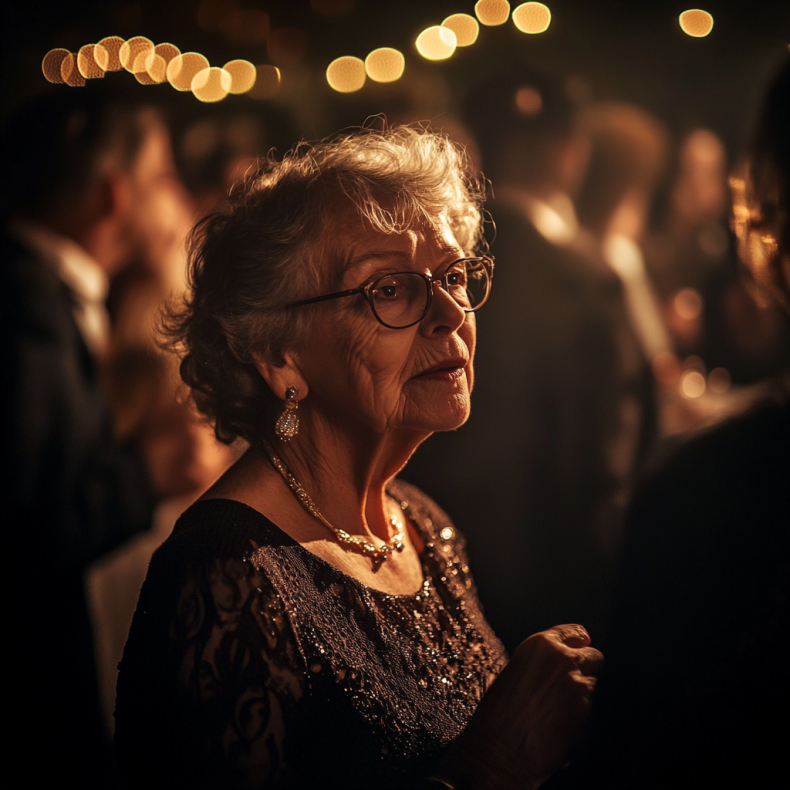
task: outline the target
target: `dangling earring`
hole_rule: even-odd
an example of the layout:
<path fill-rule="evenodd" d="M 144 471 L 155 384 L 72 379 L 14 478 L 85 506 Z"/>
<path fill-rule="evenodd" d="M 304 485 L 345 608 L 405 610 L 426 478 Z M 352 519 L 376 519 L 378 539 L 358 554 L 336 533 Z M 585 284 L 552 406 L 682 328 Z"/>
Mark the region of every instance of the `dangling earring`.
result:
<path fill-rule="evenodd" d="M 285 408 L 277 420 L 275 427 L 275 433 L 281 441 L 287 442 L 299 433 L 299 418 L 296 413 L 298 409 L 298 402 L 295 398 L 299 390 L 295 387 L 290 387 L 286 390 L 285 397 Z"/>

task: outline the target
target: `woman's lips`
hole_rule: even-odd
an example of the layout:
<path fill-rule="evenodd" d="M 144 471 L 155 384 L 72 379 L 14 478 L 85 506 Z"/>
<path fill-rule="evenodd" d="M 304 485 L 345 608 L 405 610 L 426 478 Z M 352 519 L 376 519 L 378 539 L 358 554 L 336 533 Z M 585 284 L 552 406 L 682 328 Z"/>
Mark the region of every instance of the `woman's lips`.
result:
<path fill-rule="evenodd" d="M 449 360 L 447 364 L 434 367 L 414 377 L 414 378 L 424 380 L 456 381 L 464 375 L 466 360 Z"/>

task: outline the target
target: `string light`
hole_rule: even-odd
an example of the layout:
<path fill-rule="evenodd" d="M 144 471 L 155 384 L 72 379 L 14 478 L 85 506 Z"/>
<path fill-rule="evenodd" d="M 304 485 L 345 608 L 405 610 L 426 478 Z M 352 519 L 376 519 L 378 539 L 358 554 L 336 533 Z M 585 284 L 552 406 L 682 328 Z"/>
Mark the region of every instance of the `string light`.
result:
<path fill-rule="evenodd" d="M 457 39 L 455 34 L 451 29 L 441 26 L 432 26 L 421 32 L 417 38 L 415 44 L 418 51 L 425 59 L 435 61 L 444 60 L 452 56 L 457 46 Z"/>
<path fill-rule="evenodd" d="M 99 64 L 105 72 L 110 71 L 114 72 L 122 70 L 123 66 L 120 60 L 120 50 L 124 43 L 124 39 L 118 36 L 108 36 L 99 41 L 97 45 L 94 54 Z"/>
<path fill-rule="evenodd" d="M 105 72 L 95 58 L 95 52 L 96 46 L 92 44 L 82 46 L 77 54 L 77 66 L 80 73 L 85 79 L 94 79 L 104 77 Z"/>
<path fill-rule="evenodd" d="M 232 77 L 227 71 L 218 67 L 209 67 L 198 72 L 191 81 L 191 90 L 194 96 L 199 100 L 206 103 L 214 103 L 222 100 L 228 96 L 232 83 Z"/>
<path fill-rule="evenodd" d="M 405 67 L 405 58 L 401 52 L 392 48 L 384 47 L 372 51 L 365 60 L 365 68 L 367 75 L 371 80 L 382 83 L 387 83 L 396 81 L 403 75 Z"/>
<path fill-rule="evenodd" d="M 55 84 L 63 84 L 64 80 L 61 71 L 61 66 L 65 58 L 70 54 L 67 49 L 57 48 L 48 52 L 42 60 L 42 73 L 49 82 Z"/>
<path fill-rule="evenodd" d="M 333 90 L 343 93 L 349 93 L 357 91 L 363 87 L 366 77 L 365 63 L 360 59 L 350 56 L 343 56 L 333 61 L 327 69 L 326 76 L 327 82 Z"/>
<path fill-rule="evenodd" d="M 86 82 L 85 78 L 81 75 L 78 69 L 76 56 L 72 53 L 68 52 L 61 62 L 61 75 L 63 82 L 72 87 L 84 86 Z"/>
<path fill-rule="evenodd" d="M 496 26 L 504 24 L 510 16 L 510 4 L 505 0 L 479 0 L 475 6 L 475 13 L 481 24 L 488 26 Z"/>
<path fill-rule="evenodd" d="M 229 93 L 236 95 L 247 93 L 252 89 L 256 82 L 257 76 L 257 72 L 255 67 L 251 62 L 244 60 L 234 60 L 225 64 L 223 68 L 231 77 L 231 84 L 229 89 Z"/>
<path fill-rule="evenodd" d="M 684 33 L 692 37 L 700 38 L 709 35 L 712 30 L 714 22 L 712 15 L 706 11 L 699 9 L 691 9 L 681 13 L 679 17 L 680 26 Z"/>
<path fill-rule="evenodd" d="M 197 74 L 205 69 L 209 68 L 209 62 L 204 56 L 196 52 L 189 52 L 177 56 L 170 61 L 167 68 L 166 74 L 168 82 L 177 90 L 184 92 L 191 90 L 192 81 Z"/>
<path fill-rule="evenodd" d="M 122 67 L 131 73 L 136 74 L 145 71 L 145 63 L 148 53 L 154 50 L 154 45 L 151 40 L 143 36 L 136 36 L 122 43 L 119 52 L 119 59 Z"/>
<path fill-rule="evenodd" d="M 546 31 L 550 25 L 551 19 L 551 11 L 547 6 L 539 2 L 528 2 L 519 6 L 513 11 L 512 18 L 514 24 L 519 31 L 529 34 L 538 34 Z"/>
<path fill-rule="evenodd" d="M 458 47 L 465 47 L 470 46 L 476 42 L 479 34 L 479 24 L 475 18 L 467 14 L 459 13 L 448 17 L 442 22 L 442 27 L 448 28 L 455 33 Z"/>

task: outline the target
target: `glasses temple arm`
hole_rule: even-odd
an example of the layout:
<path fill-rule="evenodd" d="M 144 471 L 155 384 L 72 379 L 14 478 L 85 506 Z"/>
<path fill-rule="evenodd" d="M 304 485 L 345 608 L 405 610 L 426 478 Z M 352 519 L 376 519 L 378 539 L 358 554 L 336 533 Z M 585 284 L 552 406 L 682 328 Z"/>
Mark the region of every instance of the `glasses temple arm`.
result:
<path fill-rule="evenodd" d="M 291 308 L 338 298 L 350 296 L 358 294 L 362 292 L 361 288 L 356 288 L 350 290 L 334 293 L 288 303 L 284 306 L 287 308 Z"/>

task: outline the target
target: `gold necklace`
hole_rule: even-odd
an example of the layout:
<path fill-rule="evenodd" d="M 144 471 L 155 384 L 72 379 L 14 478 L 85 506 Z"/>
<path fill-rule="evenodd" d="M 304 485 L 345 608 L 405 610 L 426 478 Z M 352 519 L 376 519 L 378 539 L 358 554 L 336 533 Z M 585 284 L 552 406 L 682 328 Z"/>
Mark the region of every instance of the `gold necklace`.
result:
<path fill-rule="evenodd" d="M 263 439 L 262 444 L 268 458 L 274 467 L 281 475 L 300 503 L 307 512 L 329 529 L 339 543 L 372 558 L 375 563 L 382 563 L 390 557 L 393 551 L 402 552 L 404 548 L 404 523 L 394 516 L 390 517 L 390 524 L 396 529 L 396 534 L 389 540 L 378 547 L 366 539 L 358 536 L 353 536 L 345 531 L 334 526 L 325 518 L 309 495 L 293 475 L 268 442 Z"/>

